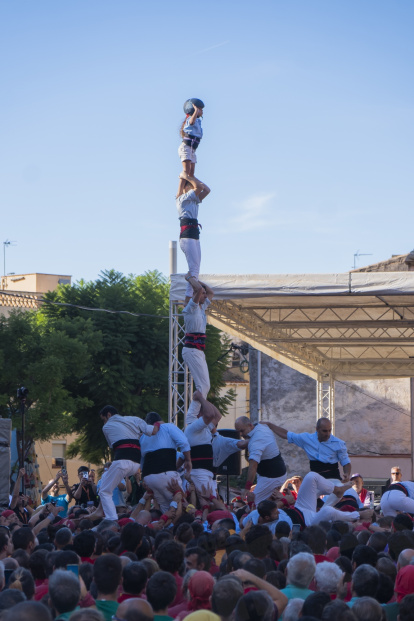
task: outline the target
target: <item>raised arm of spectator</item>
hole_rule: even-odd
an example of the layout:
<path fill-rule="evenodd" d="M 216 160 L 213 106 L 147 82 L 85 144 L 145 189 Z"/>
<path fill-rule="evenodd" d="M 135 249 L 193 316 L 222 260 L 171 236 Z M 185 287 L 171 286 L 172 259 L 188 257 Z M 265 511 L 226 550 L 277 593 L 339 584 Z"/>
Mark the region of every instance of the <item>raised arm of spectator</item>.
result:
<path fill-rule="evenodd" d="M 60 470 L 56 475 L 54 479 L 51 479 L 47 485 L 42 489 L 41 495 L 43 500 L 45 500 L 48 496 L 51 489 L 58 481 L 61 475 L 61 474 Z"/>
<path fill-rule="evenodd" d="M 147 490 L 143 496 L 141 498 L 131 513 L 131 518 L 135 520 L 141 511 L 145 510 L 150 511 L 151 507 L 151 501 L 153 497 L 153 493 Z"/>
<path fill-rule="evenodd" d="M 33 518 L 38 520 L 32 527 L 33 534 L 36 535 L 44 528 L 46 528 L 52 523 L 53 523 L 57 515 L 61 509 L 61 507 L 52 505 L 53 504 L 49 503 L 45 505 L 46 509 L 49 513 L 45 518 L 39 521 L 40 516 L 41 514 L 36 513 L 33 517 L 29 522 L 30 526 Z"/>
<path fill-rule="evenodd" d="M 245 583 L 251 583 L 260 590 L 266 591 L 276 605 L 278 610 L 279 616 L 280 618 L 287 605 L 288 601 L 287 597 L 276 587 L 267 582 L 266 581 L 243 569 L 239 569 L 230 573 L 240 579 L 245 587 Z"/>
<path fill-rule="evenodd" d="M 20 489 L 22 479 L 25 474 L 25 469 L 21 468 L 18 473 L 15 484 L 13 489 L 11 502 L 10 503 L 10 509 L 14 509 L 16 507 Z"/>
<path fill-rule="evenodd" d="M 287 430 L 272 423 L 268 421 L 260 421 L 260 424 L 263 424 L 268 426 L 275 434 L 284 439 L 287 439 L 287 436 L 288 430 Z"/>
<path fill-rule="evenodd" d="M 70 502 L 72 498 L 72 491 L 69 485 L 68 478 L 68 474 L 66 473 L 61 475 L 62 481 L 64 485 L 66 491 L 67 497 L 67 501 Z"/>

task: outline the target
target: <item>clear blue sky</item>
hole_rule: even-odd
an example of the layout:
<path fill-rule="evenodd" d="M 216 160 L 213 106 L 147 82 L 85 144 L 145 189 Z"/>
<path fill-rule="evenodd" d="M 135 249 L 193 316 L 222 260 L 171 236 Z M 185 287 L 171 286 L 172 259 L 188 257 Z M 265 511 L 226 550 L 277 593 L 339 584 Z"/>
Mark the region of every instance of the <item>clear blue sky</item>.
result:
<path fill-rule="evenodd" d="M 410 0 L 336 0 L 208 1 L 200 3 L 128 0 L 22 0 L 0 3 L 1 133 L 0 162 L 1 238 L 18 242 L 7 250 L 6 272 L 70 273 L 75 278 L 95 279 L 102 268 L 137 274 L 154 268 L 168 274 L 168 241 L 178 239 L 178 222 L 174 198 L 181 165 L 177 153 L 183 101 L 191 96 L 205 100 L 204 137 L 198 152 L 197 175 L 213 189 L 200 210 L 202 257 L 201 273 L 297 273 L 344 272 L 352 267 L 354 252 L 373 254 L 359 259 L 359 266 L 414 249 L 413 127 L 413 61 L 414 3 Z M 178 271 L 186 271 L 185 259 L 179 250 Z"/>

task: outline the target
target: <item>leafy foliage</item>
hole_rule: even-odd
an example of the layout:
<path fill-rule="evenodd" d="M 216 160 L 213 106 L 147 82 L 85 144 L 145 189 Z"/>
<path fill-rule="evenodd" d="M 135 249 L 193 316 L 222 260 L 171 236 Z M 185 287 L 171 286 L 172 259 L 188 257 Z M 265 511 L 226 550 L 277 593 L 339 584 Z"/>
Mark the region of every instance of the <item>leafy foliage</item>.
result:
<path fill-rule="evenodd" d="M 0 416 L 12 418 L 14 427 L 21 428 L 20 403 L 17 398 L 17 389 L 23 385 L 29 390 L 26 406 L 26 439 L 45 439 L 70 432 L 74 426 L 71 414 L 88 405 L 88 399 L 70 390 L 69 384 L 76 385 L 86 372 L 90 357 L 87 344 L 89 329 L 76 319 L 71 326 L 59 319 L 53 327 L 41 320 L 40 313 L 17 311 L 7 318 L 0 316 Z M 79 325 L 82 324 L 81 334 L 77 334 Z"/>
<path fill-rule="evenodd" d="M 114 271 L 106 271 L 97 282 L 81 282 L 73 286 L 63 286 L 45 297 L 50 302 L 152 315 L 137 317 L 133 315 L 82 310 L 70 306 L 44 305 L 41 314 L 49 326 L 76 321 L 91 328 L 92 338 L 87 340 L 88 362 L 80 380 L 71 382 L 68 389 L 71 394 L 76 394 L 81 400 L 73 414 L 74 429 L 79 433 L 78 439 L 71 447 L 71 455 L 79 454 L 84 458 L 95 462 L 107 455 L 107 447 L 102 433 L 98 412 L 104 405 L 111 403 L 124 414 L 144 417 L 148 411 L 157 411 L 165 421 L 168 415 L 169 284 L 159 272 L 149 272 L 140 276 L 126 276 Z M 220 399 L 216 396 L 219 388 L 223 386 L 222 373 L 227 365 L 225 359 L 217 361 L 226 349 L 219 330 L 209 326 L 207 358 L 210 367 L 213 402 L 224 411 L 232 399 L 231 393 Z"/>

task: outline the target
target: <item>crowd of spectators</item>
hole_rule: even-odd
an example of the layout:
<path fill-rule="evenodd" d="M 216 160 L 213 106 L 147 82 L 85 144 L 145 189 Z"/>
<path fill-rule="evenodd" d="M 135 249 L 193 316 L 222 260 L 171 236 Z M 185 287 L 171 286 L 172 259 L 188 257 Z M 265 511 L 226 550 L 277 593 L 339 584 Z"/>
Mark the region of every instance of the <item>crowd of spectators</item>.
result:
<path fill-rule="evenodd" d="M 183 621 L 270 621 L 281 619 L 288 621 L 321 619 L 327 621 L 414 621 L 414 542 L 413 521 L 407 513 L 387 518 L 375 513 L 370 521 L 343 522 L 324 522 L 300 528 L 283 519 L 283 508 L 293 503 L 301 484 L 301 477 L 294 477 L 295 489 L 289 489 L 289 484 L 256 507 L 239 496 L 227 506 L 220 497 L 202 497 L 191 484 L 185 496 L 177 486 L 169 510 L 163 514 L 155 502 L 152 492 L 141 484 L 138 476 L 122 483 L 117 491 L 118 520 L 91 519 L 100 494 L 93 474 L 86 466 L 79 469 L 79 482 L 70 488 L 66 473 L 61 473 L 44 488 L 42 504 L 36 509 L 27 505 L 26 496 L 13 492 L 9 507 L 0 514 L 0 621 L 48 621 L 52 619 L 76 621 Z"/>

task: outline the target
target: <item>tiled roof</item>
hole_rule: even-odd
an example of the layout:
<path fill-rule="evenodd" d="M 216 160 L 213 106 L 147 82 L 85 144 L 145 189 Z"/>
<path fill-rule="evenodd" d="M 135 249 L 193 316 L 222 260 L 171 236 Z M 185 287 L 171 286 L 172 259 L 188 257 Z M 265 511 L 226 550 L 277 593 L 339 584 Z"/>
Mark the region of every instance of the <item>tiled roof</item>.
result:
<path fill-rule="evenodd" d="M 393 255 L 390 259 L 386 260 L 364 267 L 353 270 L 350 271 L 355 272 L 385 272 L 408 271 L 414 271 L 414 250 L 409 253 L 401 255 Z"/>

